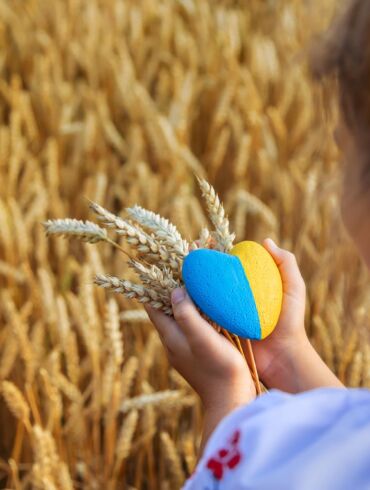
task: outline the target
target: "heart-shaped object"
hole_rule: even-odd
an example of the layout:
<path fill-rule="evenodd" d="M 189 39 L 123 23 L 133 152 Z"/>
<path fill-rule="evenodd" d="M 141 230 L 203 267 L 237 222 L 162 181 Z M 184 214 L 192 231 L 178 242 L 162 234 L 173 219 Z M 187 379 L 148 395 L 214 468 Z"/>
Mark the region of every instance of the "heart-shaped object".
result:
<path fill-rule="evenodd" d="M 273 331 L 280 315 L 282 300 L 282 283 L 279 271 L 270 254 L 258 243 L 250 241 L 245 241 L 236 245 L 229 254 L 207 249 L 200 249 L 192 251 L 185 257 L 182 270 L 182 277 L 189 295 L 197 306 L 212 320 L 230 332 L 244 338 L 255 339 L 263 339 Z"/>

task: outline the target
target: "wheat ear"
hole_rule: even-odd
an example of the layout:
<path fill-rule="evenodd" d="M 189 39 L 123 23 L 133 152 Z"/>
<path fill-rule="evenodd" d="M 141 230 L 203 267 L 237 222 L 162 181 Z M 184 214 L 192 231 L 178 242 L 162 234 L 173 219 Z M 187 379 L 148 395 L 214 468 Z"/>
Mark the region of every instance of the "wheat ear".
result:
<path fill-rule="evenodd" d="M 176 227 L 168 220 L 153 212 L 136 205 L 130 208 L 126 208 L 127 212 L 132 219 L 136 221 L 144 227 L 148 228 L 154 231 L 155 235 L 158 240 L 162 241 L 173 250 L 173 252 L 181 256 L 187 255 L 189 251 L 189 245 L 187 241 L 183 239 Z"/>
<path fill-rule="evenodd" d="M 155 291 L 153 290 L 127 280 L 122 280 L 113 276 L 108 276 L 101 274 L 95 275 L 95 284 L 108 290 L 123 294 L 130 299 L 135 299 L 142 303 L 146 303 L 154 308 L 162 310 L 168 315 L 172 315 L 171 300 L 164 295 L 160 295 Z"/>
<path fill-rule="evenodd" d="M 134 269 L 137 273 L 142 282 L 147 285 L 154 289 L 165 291 L 170 295 L 173 289 L 182 286 L 179 280 L 174 278 L 172 270 L 164 266 L 162 270 L 154 264 L 149 265 L 148 267 L 144 265 L 140 262 L 135 260 L 129 260 L 128 265 Z"/>
<path fill-rule="evenodd" d="M 166 406 L 167 408 L 170 406 L 182 405 L 184 398 L 183 399 L 184 392 L 181 390 L 165 390 L 161 391 L 158 391 L 154 393 L 140 395 L 129 399 L 124 401 L 119 409 L 124 413 L 134 409 L 142 409 L 149 405 L 152 406 Z"/>
<path fill-rule="evenodd" d="M 117 366 L 121 366 L 123 359 L 123 343 L 122 334 L 120 330 L 120 323 L 118 307 L 116 301 L 111 297 L 107 306 L 106 312 L 105 325 L 105 332 L 107 337 L 109 341 L 109 349 L 114 361 Z"/>
<path fill-rule="evenodd" d="M 69 238 L 74 237 L 88 243 L 96 243 L 100 241 L 104 241 L 108 238 L 107 231 L 92 222 L 66 218 L 68 219 L 63 219 L 49 220 L 43 223 L 47 236 L 52 235 L 60 235 Z"/>
<path fill-rule="evenodd" d="M 104 225 L 115 230 L 116 233 L 125 237 L 127 243 L 134 247 L 141 254 L 146 255 L 149 259 L 153 259 L 166 263 L 175 269 L 179 269 L 178 259 L 171 257 L 170 251 L 152 235 L 124 220 L 115 215 L 96 203 L 90 201 L 90 207 Z"/>
<path fill-rule="evenodd" d="M 115 242 L 108 237 L 107 231 L 96 224 L 88 220 L 84 221 L 80 220 L 66 218 L 68 219 L 63 219 L 49 220 L 43 223 L 44 228 L 47 236 L 54 235 L 64 236 L 66 238 L 76 238 L 87 243 L 94 244 L 103 241 L 108 243 L 119 249 L 119 250 L 127 255 L 129 254 Z"/>
<path fill-rule="evenodd" d="M 1 384 L 1 391 L 7 405 L 9 409 L 15 418 L 23 422 L 28 431 L 31 428 L 29 420 L 30 409 L 23 395 L 17 387 L 12 383 L 8 381 L 3 381 Z"/>
<path fill-rule="evenodd" d="M 114 478 L 117 477 L 120 469 L 124 460 L 129 456 L 132 442 L 133 438 L 137 425 L 139 416 L 138 411 L 132 410 L 127 416 L 124 420 L 118 437 L 116 449 L 116 459 L 115 466 L 113 472 Z"/>
<path fill-rule="evenodd" d="M 167 432 L 161 432 L 160 437 L 163 449 L 164 457 L 168 464 L 169 471 L 174 488 L 180 488 L 185 478 L 180 457 L 177 450 L 174 442 L 171 438 Z"/>
<path fill-rule="evenodd" d="M 230 232 L 229 227 L 229 221 L 225 214 L 223 206 L 214 188 L 204 179 L 197 177 L 198 182 L 208 211 L 209 217 L 215 228 L 214 236 L 217 242 L 217 247 L 220 251 L 227 252 L 231 249 L 235 238 L 235 234 Z"/>

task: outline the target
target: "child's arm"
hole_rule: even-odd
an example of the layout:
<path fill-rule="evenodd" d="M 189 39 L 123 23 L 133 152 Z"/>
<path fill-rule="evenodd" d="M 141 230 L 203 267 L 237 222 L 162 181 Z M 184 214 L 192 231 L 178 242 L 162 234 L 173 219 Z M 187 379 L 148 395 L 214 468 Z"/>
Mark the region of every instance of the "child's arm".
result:
<path fill-rule="evenodd" d="M 282 278 L 284 291 L 282 310 L 277 326 L 271 335 L 262 341 L 253 341 L 253 348 L 260 377 L 269 388 L 276 388 L 293 393 L 300 392 L 319 387 L 342 387 L 343 385 L 323 361 L 312 346 L 307 336 L 304 326 L 305 298 L 305 285 L 301 275 L 294 255 L 289 252 L 278 247 L 272 240 L 268 239 L 264 243 L 265 248 L 269 251 L 279 268 Z"/>
<path fill-rule="evenodd" d="M 213 329 L 210 324 L 202 318 L 184 289 L 176 289 L 172 294 L 172 303 L 175 320 L 163 313 L 147 306 L 146 307 L 149 316 L 160 336 L 167 353 L 171 365 L 183 376 L 199 395 L 205 410 L 202 448 L 220 421 L 231 411 L 241 405 L 247 404 L 255 398 L 256 393 L 249 369 L 241 355 L 231 343 Z"/>

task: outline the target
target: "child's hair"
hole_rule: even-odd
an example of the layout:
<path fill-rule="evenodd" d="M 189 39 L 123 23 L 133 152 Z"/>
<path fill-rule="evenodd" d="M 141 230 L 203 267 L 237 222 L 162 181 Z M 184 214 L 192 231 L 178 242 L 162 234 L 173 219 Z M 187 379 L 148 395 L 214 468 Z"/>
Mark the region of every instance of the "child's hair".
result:
<path fill-rule="evenodd" d="M 346 9 L 333 24 L 327 33 L 317 44 L 312 51 L 311 68 L 315 78 L 322 79 L 334 75 L 338 84 L 338 92 L 341 112 L 347 125 L 356 138 L 367 146 L 366 141 L 370 140 L 370 0 L 350 0 Z M 370 155 L 367 164 L 370 168 Z"/>

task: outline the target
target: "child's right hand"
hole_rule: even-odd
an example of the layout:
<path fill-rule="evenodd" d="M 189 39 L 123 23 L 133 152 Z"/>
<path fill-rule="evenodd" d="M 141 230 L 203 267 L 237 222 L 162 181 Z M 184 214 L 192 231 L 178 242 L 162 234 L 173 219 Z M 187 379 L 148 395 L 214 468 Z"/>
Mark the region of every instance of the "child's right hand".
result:
<path fill-rule="evenodd" d="M 305 284 L 297 264 L 294 254 L 278 247 L 270 238 L 264 241 L 265 248 L 272 256 L 279 269 L 283 284 L 283 301 L 282 308 L 278 323 L 272 334 L 262 341 L 253 341 L 253 350 L 258 371 L 262 381 L 270 388 L 276 388 L 290 392 L 298 392 L 322 386 L 342 386 L 340 382 L 324 363 L 313 348 L 307 336 L 304 325 L 306 291 Z"/>
<path fill-rule="evenodd" d="M 172 293 L 172 306 L 174 318 L 169 317 L 162 312 L 146 305 L 144 306 L 159 335 L 167 353 L 168 358 L 171 364 L 187 381 L 199 395 L 206 410 L 217 407 L 225 411 L 230 410 L 241 404 L 246 403 L 255 397 L 255 390 L 249 369 L 243 357 L 231 343 L 221 335 L 202 317 L 184 288 L 177 288 Z"/>
<path fill-rule="evenodd" d="M 230 342 L 216 331 L 200 314 L 184 289 L 180 287 L 172 292 L 172 306 L 174 318 L 169 317 L 160 311 L 145 305 L 145 309 L 158 332 L 165 348 L 171 365 L 182 375 L 200 396 L 205 410 L 202 448 L 219 421 L 237 407 L 248 403 L 254 399 L 256 394 L 255 389 L 249 369 L 243 357 Z"/>

